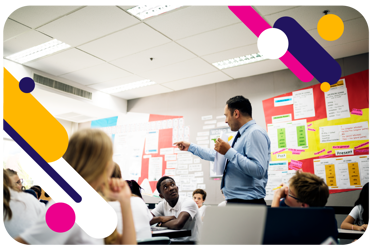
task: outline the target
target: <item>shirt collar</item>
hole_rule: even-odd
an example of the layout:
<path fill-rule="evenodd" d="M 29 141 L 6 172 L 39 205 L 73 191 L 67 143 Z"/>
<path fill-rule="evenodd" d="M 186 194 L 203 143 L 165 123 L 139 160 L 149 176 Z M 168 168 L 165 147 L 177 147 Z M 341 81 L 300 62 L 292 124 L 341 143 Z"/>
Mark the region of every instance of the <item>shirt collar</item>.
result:
<path fill-rule="evenodd" d="M 244 124 L 238 131 L 240 134 L 241 136 L 245 130 L 250 126 L 257 123 L 255 121 L 253 118 L 252 120 Z"/>
<path fill-rule="evenodd" d="M 171 210 L 176 211 L 177 211 L 178 208 L 180 204 L 181 198 L 181 197 L 180 195 L 178 201 L 174 207 L 171 207 L 167 201 L 166 200 L 167 206 L 167 210 L 169 211 L 173 211 Z"/>

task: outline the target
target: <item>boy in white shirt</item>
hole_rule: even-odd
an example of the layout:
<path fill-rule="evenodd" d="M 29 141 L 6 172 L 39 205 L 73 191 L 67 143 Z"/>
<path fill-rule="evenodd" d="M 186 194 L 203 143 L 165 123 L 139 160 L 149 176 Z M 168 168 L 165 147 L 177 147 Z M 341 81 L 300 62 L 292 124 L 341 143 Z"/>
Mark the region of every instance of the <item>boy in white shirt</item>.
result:
<path fill-rule="evenodd" d="M 163 200 L 158 204 L 156 208 L 151 211 L 154 218 L 150 222 L 151 225 L 159 222 L 158 226 L 167 227 L 170 229 L 180 230 L 181 229 L 186 229 L 191 230 L 191 236 L 189 237 L 177 238 L 173 240 L 182 241 L 196 241 L 198 237 L 200 227 L 202 223 L 200 216 L 198 212 L 198 208 L 195 202 L 189 197 L 180 197 L 178 191 L 178 187 L 175 183 L 174 179 L 168 176 L 164 176 L 160 178 L 157 184 L 157 188 L 159 195 Z"/>

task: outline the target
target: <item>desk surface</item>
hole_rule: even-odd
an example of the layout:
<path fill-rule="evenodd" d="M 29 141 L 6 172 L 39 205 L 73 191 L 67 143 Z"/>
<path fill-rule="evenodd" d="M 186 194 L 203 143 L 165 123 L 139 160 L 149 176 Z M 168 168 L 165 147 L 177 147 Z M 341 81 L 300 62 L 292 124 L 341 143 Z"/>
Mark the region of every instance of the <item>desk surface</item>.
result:
<path fill-rule="evenodd" d="M 342 229 L 338 228 L 338 238 L 345 239 L 359 239 L 364 233 L 364 231 L 360 231 L 352 230 Z"/>
<path fill-rule="evenodd" d="M 185 229 L 177 230 L 168 229 L 164 230 L 152 231 L 152 235 L 153 237 L 162 236 L 166 236 L 170 238 L 177 238 L 182 237 L 191 236 L 191 230 L 187 230 Z"/>

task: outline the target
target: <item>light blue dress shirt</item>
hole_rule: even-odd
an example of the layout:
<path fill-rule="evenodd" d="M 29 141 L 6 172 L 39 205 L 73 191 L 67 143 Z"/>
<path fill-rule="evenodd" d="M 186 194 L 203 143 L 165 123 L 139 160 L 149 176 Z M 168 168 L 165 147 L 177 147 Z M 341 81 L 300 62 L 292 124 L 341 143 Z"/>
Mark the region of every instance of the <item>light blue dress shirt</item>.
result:
<path fill-rule="evenodd" d="M 268 180 L 268 169 L 271 151 L 270 146 L 270 140 L 266 131 L 256 124 L 255 120 L 251 120 L 242 126 L 239 130 L 240 136 L 237 140 L 233 148 L 230 148 L 225 155 L 225 158 L 229 161 L 226 167 L 226 172 L 222 180 L 224 180 L 224 186 L 222 189 L 226 200 L 235 199 L 252 200 L 265 198 L 266 194 L 265 188 Z M 200 147 L 194 144 L 190 144 L 188 151 L 205 160 L 214 161 L 215 157 L 216 151 L 212 149 Z"/>

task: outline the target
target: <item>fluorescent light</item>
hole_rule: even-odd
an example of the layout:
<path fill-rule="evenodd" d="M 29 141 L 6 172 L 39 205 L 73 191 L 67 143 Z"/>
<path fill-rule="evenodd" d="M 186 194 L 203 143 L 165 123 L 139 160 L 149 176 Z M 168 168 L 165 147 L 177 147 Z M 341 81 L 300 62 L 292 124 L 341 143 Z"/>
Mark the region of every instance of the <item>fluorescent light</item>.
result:
<path fill-rule="evenodd" d="M 70 47 L 70 45 L 64 43 L 58 40 L 55 39 L 50 41 L 34 47 L 24 50 L 6 57 L 8 59 L 22 64 L 27 62 L 56 52 Z"/>
<path fill-rule="evenodd" d="M 101 90 L 107 93 L 115 93 L 124 91 L 133 89 L 147 86 L 155 84 L 156 83 L 150 80 L 143 80 L 139 81 L 122 85 L 109 88 Z"/>
<path fill-rule="evenodd" d="M 213 63 L 212 64 L 219 69 L 223 69 L 237 66 L 251 63 L 259 61 L 269 59 L 264 56 L 258 53 L 256 54 L 247 55 L 231 59 Z"/>
<path fill-rule="evenodd" d="M 138 6 L 137 6 L 127 10 L 126 11 L 139 18 L 142 20 L 152 16 L 155 16 L 172 10 L 178 8 L 182 6 L 183 5 L 157 5 L 153 6 L 147 5 L 140 5 Z"/>

